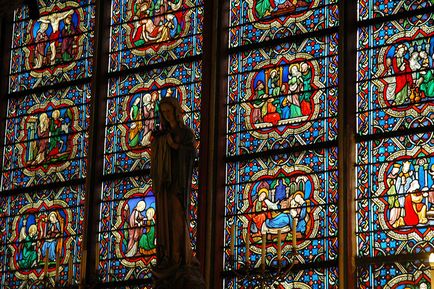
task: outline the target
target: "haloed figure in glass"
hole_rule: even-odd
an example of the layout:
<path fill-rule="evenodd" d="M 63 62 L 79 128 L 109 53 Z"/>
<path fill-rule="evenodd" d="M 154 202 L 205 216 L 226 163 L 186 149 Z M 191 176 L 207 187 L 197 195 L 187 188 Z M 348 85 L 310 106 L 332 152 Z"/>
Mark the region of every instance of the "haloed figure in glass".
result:
<path fill-rule="evenodd" d="M 193 257 L 188 228 L 188 202 L 190 193 L 193 164 L 195 153 L 195 141 L 193 131 L 184 124 L 182 116 L 184 112 L 176 98 L 166 97 L 160 101 L 160 121 L 161 127 L 158 131 L 154 131 L 151 147 L 152 152 L 151 163 L 151 173 L 153 184 L 153 190 L 156 196 L 157 224 L 157 266 L 154 271 L 154 288 L 158 289 L 169 288 L 187 289 L 204 288 L 204 283 L 199 270 L 199 262 Z"/>
<path fill-rule="evenodd" d="M 23 221 L 23 226 L 20 231 L 20 241 L 23 241 L 22 248 L 22 256 L 20 260 L 18 260 L 18 264 L 21 269 L 29 269 L 36 265 L 37 259 L 38 257 L 36 244 L 37 242 L 37 234 L 38 236 L 37 225 L 33 224 L 29 226 L 28 233 L 26 233 L 26 225 L 27 221 L 25 218 Z"/>

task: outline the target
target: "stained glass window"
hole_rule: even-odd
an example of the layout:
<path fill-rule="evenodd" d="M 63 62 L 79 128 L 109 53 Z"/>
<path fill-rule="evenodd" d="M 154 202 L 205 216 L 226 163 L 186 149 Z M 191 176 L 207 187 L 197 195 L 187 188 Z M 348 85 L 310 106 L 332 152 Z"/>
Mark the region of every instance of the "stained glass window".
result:
<path fill-rule="evenodd" d="M 338 288 L 338 269 L 335 262 L 338 256 L 337 179 L 337 149 L 333 142 L 337 138 L 338 58 L 338 36 L 332 29 L 338 25 L 337 1 L 244 1 L 230 1 L 229 49 L 227 108 L 226 170 L 224 254 L 224 288 L 254 288 L 262 285 L 283 288 Z M 263 277 L 278 271 L 279 262 L 283 273 L 287 268 L 296 267 L 278 277 Z M 316 37 L 300 36 L 294 42 L 291 37 L 314 31 L 323 33 Z M 261 48 L 252 49 L 247 45 L 258 42 Z M 279 40 L 279 44 L 268 44 L 275 40 Z M 314 151 L 306 146 L 315 146 Z"/>
<path fill-rule="evenodd" d="M 299 43 L 286 44 L 264 49 L 243 51 L 230 56 L 228 92 L 228 140 L 227 155 L 236 155 L 290 147 L 298 145 L 306 145 L 335 139 L 337 128 L 336 116 L 337 106 L 337 35 L 333 34 L 318 38 L 309 38 Z"/>
<path fill-rule="evenodd" d="M 75 186 L 73 187 L 63 187 L 59 189 L 45 190 L 9 197 L 0 197 L 0 237 L 1 283 L 4 288 L 45 288 L 58 284 L 63 286 L 77 284 L 80 280 L 81 235 L 83 234 L 84 205 L 85 195 L 83 186 Z"/>
<path fill-rule="evenodd" d="M 110 72 L 178 59 L 200 55 L 202 50 L 203 0 L 144 1 L 140 0 L 113 0 L 111 25 L 110 56 Z"/>
<path fill-rule="evenodd" d="M 357 281 L 360 288 L 399 288 L 428 285 L 431 277 L 424 262 L 422 255 L 433 251 L 432 242 L 434 235 L 432 228 L 434 212 L 432 190 L 434 186 L 433 171 L 433 133 L 426 129 L 433 124 L 432 119 L 434 82 L 432 77 L 434 44 L 433 38 L 434 32 L 433 15 L 425 13 L 423 9 L 413 16 L 399 17 L 399 13 L 432 6 L 432 1 L 359 1 L 359 20 L 374 18 L 380 23 L 376 25 L 367 25 L 361 22 L 358 31 L 357 112 L 357 130 L 359 137 L 357 148 L 357 189 L 356 193 L 357 251 L 359 262 Z M 397 14 L 393 20 L 381 20 L 382 16 Z M 376 261 L 385 256 L 389 256 L 390 261 Z M 398 261 L 397 257 L 406 258 L 408 262 Z M 416 134 L 414 130 L 424 130 Z"/>
<path fill-rule="evenodd" d="M 150 278 L 150 267 L 151 261 L 155 259 L 156 246 L 155 241 L 155 197 L 152 192 L 151 184 L 149 178 L 137 177 L 108 182 L 104 183 L 103 194 L 101 208 L 100 237 L 100 251 L 101 249 L 99 273 L 103 282 L 116 281 L 123 281 L 127 275 L 131 278 L 139 279 Z M 143 212 L 143 216 L 146 216 L 145 224 L 133 223 L 140 219 L 135 216 L 136 212 Z M 141 236 L 137 244 L 133 243 L 136 234 L 139 229 Z"/>
<path fill-rule="evenodd" d="M 167 67 L 163 69 L 156 69 L 141 73 L 111 79 L 109 83 L 110 90 L 107 102 L 107 110 L 104 173 L 126 172 L 150 167 L 150 142 L 151 132 L 155 127 L 155 123 L 158 119 L 158 103 L 161 98 L 170 96 L 178 98 L 185 112 L 185 123 L 195 131 L 196 138 L 199 138 L 201 75 L 200 62 L 190 62 L 185 64 Z"/>
<path fill-rule="evenodd" d="M 189 206 L 191 245 L 197 250 L 198 209 L 200 180 L 210 186 L 210 200 L 224 198 L 224 204 L 207 204 L 210 210 L 209 227 L 223 215 L 222 227 L 209 230 L 211 241 L 204 256 L 217 256 L 205 271 L 216 271 L 208 276 L 222 288 L 338 288 L 354 281 L 357 288 L 429 288 L 432 276 L 426 258 L 433 250 L 434 200 L 434 75 L 434 2 L 419 0 L 359 0 L 354 10 L 336 0 L 237 0 L 220 2 L 199 0 L 111 0 L 109 10 L 98 0 L 38 0 L 41 18 L 32 20 L 26 7 L 17 9 L 11 19 L 7 67 L 2 67 L 6 84 L 0 86 L 3 116 L 0 130 L 3 134 L 0 194 L 0 287 L 9 289 L 88 285 L 111 288 L 151 289 L 151 267 L 156 261 L 155 223 L 157 210 L 150 175 L 150 133 L 159 126 L 159 100 L 169 96 L 176 97 L 185 111 L 184 122 L 195 131 L 197 153 L 212 154 L 195 162 Z M 338 113 L 338 97 L 341 107 L 355 100 L 356 139 L 338 123 L 353 114 L 351 106 Z M 338 262 L 339 253 L 351 251 L 347 240 L 338 237 L 353 232 L 342 226 L 355 221 L 355 265 L 349 255 Z M 344 95 L 350 90 L 338 75 L 350 70 L 342 60 L 350 56 L 357 58 L 356 69 L 343 79 L 355 80 L 356 95 Z M 355 201 L 353 219 L 341 221 L 337 216 L 349 217 L 337 203 L 346 204 L 348 197 Z M 199 164 L 224 172 L 225 178 L 211 181 L 213 172 L 199 171 Z M 355 20 L 356 51 L 350 51 L 348 27 Z M 345 153 L 347 137 L 355 153 L 355 165 Z M 339 167 L 354 168 L 355 180 L 338 171 Z M 215 48 L 224 36 L 228 46 L 217 52 Z M 210 147 L 200 151 L 205 142 L 202 136 L 210 136 Z M 338 179 L 351 179 L 354 183 L 343 186 Z M 344 274 L 354 269 L 355 281 Z M 213 86 L 222 82 L 228 84 L 222 89 Z M 349 269 L 339 267 L 342 263 L 351 265 Z M 202 111 L 213 112 L 203 118 Z M 93 262 L 81 261 L 84 255 Z M 218 5 L 219 12 L 210 11 Z"/>
<path fill-rule="evenodd" d="M 232 163 L 228 163 L 227 167 L 226 208 L 226 219 L 227 225 L 225 243 L 229 244 L 231 240 L 231 231 L 235 221 L 235 250 L 233 260 L 230 245 L 225 250 L 225 270 L 244 268 L 249 259 L 251 268 L 260 267 L 262 255 L 262 236 L 266 233 L 266 264 L 271 267 L 278 265 L 277 249 L 279 230 L 282 242 L 281 249 L 283 266 L 288 266 L 292 261 L 293 243 L 293 234 L 292 225 L 296 223 L 296 249 L 298 261 L 305 264 L 336 260 L 338 253 L 337 230 L 337 152 L 336 148 L 327 149 L 259 158 L 247 161 Z M 284 288 L 290 288 L 298 283 L 312 283 L 313 287 L 329 285 L 327 288 L 337 288 L 337 268 L 324 268 L 324 270 L 315 272 L 316 276 L 309 279 L 309 270 L 296 272 L 294 276 L 285 276 L 283 281 L 279 283 Z M 244 288 L 256 280 L 244 279 L 242 276 L 233 280 L 225 280 L 225 288 Z M 248 258 L 245 250 L 249 250 Z"/>
<path fill-rule="evenodd" d="M 98 270 L 99 280 L 104 283 L 131 280 L 143 280 L 149 284 L 151 275 L 151 265 L 156 263 L 155 250 L 156 243 L 154 226 L 156 209 L 149 172 L 150 166 L 150 145 L 152 131 L 159 128 L 159 101 L 165 97 L 176 97 L 185 112 L 184 121 L 195 133 L 198 153 L 200 145 L 201 100 L 202 88 L 202 43 L 203 1 L 184 0 L 164 1 L 138 1 L 112 0 L 111 32 L 108 69 L 109 73 L 106 114 L 103 172 L 105 178 L 111 180 L 103 183 L 101 199 L 99 237 L 100 247 L 99 252 L 100 260 Z M 196 248 L 196 240 L 198 205 L 198 171 L 197 166 L 193 173 L 192 190 L 189 209 L 190 233 L 193 248 Z M 135 177 L 119 178 L 120 174 L 141 174 L 140 178 Z M 138 222 L 139 219 L 145 219 L 147 224 Z"/>
<path fill-rule="evenodd" d="M 18 10 L 15 16 L 10 68 L 9 87 L 10 92 L 14 92 L 47 85 L 53 85 L 60 82 L 74 80 L 92 76 L 93 62 L 93 47 L 94 7 L 93 1 L 89 0 L 79 1 L 40 1 L 40 11 L 41 17 L 37 20 L 30 20 L 25 9 Z"/>
<path fill-rule="evenodd" d="M 334 27 L 338 25 L 338 0 L 310 0 L 306 1 L 262 0 L 236 0 L 230 2 L 229 27 L 229 47 L 236 47 L 248 44 L 266 41 L 272 39 L 277 39 L 291 35 L 307 33 Z"/>
<path fill-rule="evenodd" d="M 87 163 L 92 94 L 89 78 L 92 74 L 93 54 L 94 1 L 44 1 L 39 1 L 40 19 L 30 20 L 26 6 L 16 10 L 14 15 L 8 83 L 8 95 L 2 96 L 6 101 L 5 129 L 1 177 L 0 216 L 0 246 L 1 264 L 0 281 L 3 288 L 46 288 L 57 284 L 61 286 L 80 284 L 81 264 L 84 228 L 86 193 L 84 182 L 88 174 Z"/>
<path fill-rule="evenodd" d="M 51 183 L 68 179 L 76 179 L 83 178 L 86 174 L 86 163 L 87 137 L 86 133 L 89 123 L 89 109 L 90 89 L 89 85 L 81 85 L 59 90 L 48 90 L 41 93 L 28 95 L 9 99 L 3 162 L 2 185 L 2 190 L 9 190 L 21 187 L 28 187 L 34 185 Z"/>

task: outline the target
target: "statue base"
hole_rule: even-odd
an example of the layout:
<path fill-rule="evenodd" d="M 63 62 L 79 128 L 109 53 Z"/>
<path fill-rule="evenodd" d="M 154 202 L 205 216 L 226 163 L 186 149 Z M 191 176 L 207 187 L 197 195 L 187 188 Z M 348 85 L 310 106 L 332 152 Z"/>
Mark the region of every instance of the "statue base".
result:
<path fill-rule="evenodd" d="M 190 265 L 178 265 L 170 267 L 163 268 L 159 267 L 153 269 L 153 289 L 206 289 L 205 283 L 201 274 L 200 270 L 198 266 Z"/>

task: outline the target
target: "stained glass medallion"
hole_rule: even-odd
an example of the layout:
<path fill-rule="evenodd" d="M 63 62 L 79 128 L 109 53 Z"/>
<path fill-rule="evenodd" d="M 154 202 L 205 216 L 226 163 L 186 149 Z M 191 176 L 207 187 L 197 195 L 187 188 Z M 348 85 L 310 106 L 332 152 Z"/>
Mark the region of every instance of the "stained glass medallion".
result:
<path fill-rule="evenodd" d="M 99 246 L 100 250 L 99 255 L 100 259 L 98 271 L 99 277 L 103 282 L 122 281 L 129 279 L 145 279 L 150 278 L 151 274 L 150 270 L 151 263 L 155 265 L 156 242 L 155 237 L 155 210 L 156 212 L 155 200 L 150 183 L 150 179 L 145 177 L 137 177 L 111 182 L 107 182 L 103 186 L 100 211 Z"/>
<path fill-rule="evenodd" d="M 337 45 L 337 36 L 333 34 L 319 38 L 311 38 L 304 40 L 300 43 L 286 44 L 275 47 L 238 53 L 230 56 L 230 61 L 228 91 L 228 131 L 227 154 L 234 155 L 289 147 L 297 145 L 306 145 L 335 139 L 337 128 Z"/>
<path fill-rule="evenodd" d="M 197 140 L 199 138 L 201 91 L 201 76 L 200 63 L 194 62 L 122 77 L 111 79 L 109 97 L 107 101 L 107 110 L 105 150 L 105 158 L 104 163 L 105 173 L 122 172 L 148 168 L 150 164 L 150 137 L 152 131 L 158 123 L 158 102 L 161 98 L 170 96 L 175 97 L 180 101 L 182 107 L 186 113 L 184 117 L 185 123 L 194 130 Z"/>
<path fill-rule="evenodd" d="M 11 58 L 9 84 L 9 92 L 16 92 L 46 85 L 52 85 L 57 83 L 91 76 L 92 72 L 93 41 L 94 13 L 94 7 L 93 2 L 83 1 L 79 2 L 71 1 L 57 1 L 53 3 L 49 2 L 40 3 L 41 17 L 36 21 L 27 19 L 25 9 L 18 10 L 15 16 L 13 44 L 11 52 Z"/>
<path fill-rule="evenodd" d="M 230 2 L 229 47 L 235 47 L 257 42 L 262 42 L 272 39 L 321 30 L 327 28 L 333 27 L 338 25 L 338 13 L 337 0 L 314 0 L 296 1 L 274 0 L 236 0 Z"/>
<path fill-rule="evenodd" d="M 84 214 L 83 208 L 84 204 L 84 191 L 82 186 L 75 186 L 41 191 L 10 197 L 1 197 L 2 211 L 0 215 L 0 242 L 2 260 L 1 275 L 1 283 L 4 288 L 44 288 L 57 284 L 63 285 L 79 283 L 81 244 Z"/>
<path fill-rule="evenodd" d="M 357 170 L 358 179 L 357 204 L 357 226 L 358 252 L 359 256 L 366 256 L 393 255 L 410 253 L 433 252 L 431 241 L 434 237 L 434 232 L 431 228 L 434 224 L 434 196 L 432 191 L 434 187 L 433 174 L 434 176 L 433 142 L 432 133 L 414 135 L 360 143 L 358 147 L 358 162 L 359 166 Z"/>
<path fill-rule="evenodd" d="M 113 0 L 110 57 L 109 71 L 114 71 L 142 66 L 202 54 L 202 49 L 203 0 L 182 0 L 160 1 L 138 0 Z"/>
<path fill-rule="evenodd" d="M 150 177 L 132 177 L 103 183 L 100 209 L 99 246 L 99 255 L 98 274 L 101 282 L 121 281 L 133 279 L 151 279 L 151 265 L 155 265 L 156 259 L 155 255 L 156 251 L 155 226 L 156 216 L 156 201 L 152 189 Z M 197 225 L 197 211 L 198 203 L 197 194 L 198 188 L 197 169 L 194 170 L 192 185 L 192 192 L 189 203 L 190 236 L 192 240 L 192 247 L 195 248 Z"/>
<path fill-rule="evenodd" d="M 358 77 L 358 133 L 363 134 L 370 134 L 422 127 L 433 124 L 433 113 L 434 81 L 433 72 L 434 36 L 433 15 L 422 14 L 417 16 L 384 23 L 379 26 L 371 26 L 359 28 Z"/>
<path fill-rule="evenodd" d="M 22 97 L 9 99 L 4 152 L 2 180 L 2 190 L 8 190 L 20 187 L 51 183 L 68 179 L 75 179 L 84 177 L 86 173 L 86 162 L 85 157 L 87 152 L 88 142 L 87 130 L 89 123 L 89 101 L 91 92 L 89 85 L 82 85 L 59 90 L 50 90 L 37 94 L 32 94 Z"/>
<path fill-rule="evenodd" d="M 271 266 L 277 266 L 277 236 L 280 229 L 282 241 L 282 262 L 285 266 L 289 263 L 294 239 L 292 228 L 294 222 L 296 227 L 296 248 L 298 261 L 304 264 L 313 264 L 317 262 L 336 260 L 338 251 L 337 236 L 337 150 L 334 148 L 315 151 L 309 151 L 288 155 L 277 155 L 268 158 L 264 157 L 247 161 L 227 164 L 226 210 L 225 215 L 225 251 L 224 260 L 225 271 L 245 266 L 247 257 L 246 250 L 249 250 L 250 267 L 260 267 L 262 252 L 262 235 L 267 234 L 266 247 L 266 265 Z M 335 280 L 333 269 L 329 268 L 319 273 L 321 282 L 305 281 L 304 288 L 335 288 L 337 282 L 321 283 L 329 279 Z M 287 276 L 282 288 L 289 288 L 294 281 L 303 282 L 303 272 L 295 277 Z M 235 251 L 231 252 L 230 246 L 231 238 L 235 238 L 234 245 Z M 231 229 L 235 225 L 235 235 L 231 235 Z M 251 288 L 249 287 L 237 287 L 234 283 L 231 288 Z M 246 285 L 240 282 L 237 286 Z M 224 281 L 231 283 L 230 279 Z M 229 257 L 233 254 L 234 258 Z"/>

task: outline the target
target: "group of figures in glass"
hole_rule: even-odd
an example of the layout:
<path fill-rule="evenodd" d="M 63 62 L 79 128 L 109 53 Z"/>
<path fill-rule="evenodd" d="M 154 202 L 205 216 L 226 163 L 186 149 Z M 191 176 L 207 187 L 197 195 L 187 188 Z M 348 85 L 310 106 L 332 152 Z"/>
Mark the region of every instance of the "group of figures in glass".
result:
<path fill-rule="evenodd" d="M 410 102 L 418 102 L 424 98 L 434 98 L 434 75 L 431 69 L 432 65 L 432 57 L 428 56 L 434 54 L 434 43 L 426 45 L 410 45 L 407 43 L 402 43 L 395 47 L 391 47 L 386 55 L 385 67 L 387 71 L 386 74 L 392 76 L 385 79 L 388 84 L 385 96 L 391 105 L 401 105 Z"/>
<path fill-rule="evenodd" d="M 129 258 L 147 255 L 151 255 L 156 253 L 155 224 L 155 202 L 154 198 L 139 199 L 133 198 L 120 205 L 122 209 L 120 225 L 123 230 L 123 237 L 117 236 L 121 238 L 122 250 L 124 256 Z M 152 202 L 152 204 L 147 204 L 147 202 Z"/>
<path fill-rule="evenodd" d="M 285 175 L 281 173 L 275 176 L 269 176 L 264 179 L 261 178 L 256 182 L 246 189 L 246 203 L 243 204 L 243 209 L 247 214 L 246 218 L 242 218 L 244 225 L 248 232 L 246 237 L 253 240 L 249 243 L 259 246 L 257 242 L 261 240 L 261 236 L 266 234 L 268 239 L 272 240 L 276 238 L 279 230 L 282 235 L 282 240 L 287 240 L 305 238 L 309 238 L 318 228 L 318 221 L 315 217 L 315 212 L 318 208 L 314 205 L 319 201 L 319 197 L 315 192 L 315 188 L 319 185 L 316 176 L 307 174 L 305 170 L 296 170 L 289 175 Z M 251 247 L 254 252 L 259 253 L 260 247 Z M 292 236 L 293 232 L 296 232 L 296 236 Z M 296 243 L 301 244 L 303 240 Z"/>
<path fill-rule="evenodd" d="M 63 242 L 65 223 L 65 212 L 60 210 L 43 213 L 35 212 L 26 216 L 20 217 L 15 220 L 17 224 L 17 231 L 20 231 L 17 235 L 19 243 L 14 260 L 15 268 L 25 270 L 20 272 L 29 272 L 29 270 L 38 268 L 42 269 L 46 262 L 53 265 L 58 257 L 59 259 L 63 254 L 64 249 Z"/>
<path fill-rule="evenodd" d="M 304 234 L 308 231 L 310 225 L 310 217 L 307 213 L 308 209 L 308 204 L 310 193 L 306 188 L 307 182 L 309 182 L 308 186 L 310 189 L 310 182 L 306 176 L 300 176 L 295 179 L 293 183 L 287 184 L 287 179 L 278 179 L 271 182 L 271 185 L 264 181 L 257 184 L 256 191 L 252 196 L 253 200 L 251 210 L 253 214 L 250 226 L 250 230 L 253 238 L 259 237 L 265 234 L 277 235 L 277 231 L 281 230 L 283 234 L 289 233 L 292 225 L 294 217 L 297 221 L 297 231 Z"/>
<path fill-rule="evenodd" d="M 270 124 L 275 125 L 282 125 L 306 120 L 312 113 L 313 102 L 312 97 L 315 92 L 313 91 L 316 87 L 313 82 L 312 73 L 312 68 L 309 62 L 305 61 L 258 72 L 254 78 L 254 93 L 252 93 L 251 115 L 250 113 L 251 122 L 257 127 L 266 126 Z"/>
<path fill-rule="evenodd" d="M 258 1 L 253 1 L 254 9 L 258 18 L 262 18 L 264 17 L 276 15 L 284 13 L 291 13 L 296 12 L 301 9 L 306 9 L 312 6 L 313 0 L 272 0 L 256 0 Z"/>
<path fill-rule="evenodd" d="M 40 18 L 31 26 L 31 32 L 26 36 L 30 38 L 26 41 L 29 43 L 31 42 L 36 44 L 29 47 L 30 50 L 29 63 L 32 63 L 31 67 L 34 69 L 39 69 L 43 67 L 71 61 L 75 59 L 77 54 L 77 49 L 76 37 L 79 32 L 79 14 L 73 10 L 69 10 L 62 12 L 56 13 L 44 16 Z"/>
<path fill-rule="evenodd" d="M 130 20 L 134 22 L 128 24 L 132 31 L 130 34 L 130 40 L 133 45 L 132 47 L 139 47 L 148 44 L 158 42 L 164 42 L 178 37 L 183 30 L 184 20 L 181 15 L 170 13 L 168 12 L 175 12 L 181 8 L 183 0 L 162 1 L 160 0 L 133 0 L 129 2 L 131 9 L 132 16 Z"/>
<path fill-rule="evenodd" d="M 128 143 L 130 148 L 144 147 L 149 145 L 152 131 L 155 127 L 156 117 L 158 117 L 158 101 L 163 97 L 171 97 L 177 95 L 177 88 L 167 88 L 167 89 L 146 93 L 142 96 L 136 96 L 128 103 L 129 119 L 131 122 L 128 128 Z"/>
<path fill-rule="evenodd" d="M 434 220 L 434 193 L 433 189 L 434 165 L 430 159 L 417 159 L 413 160 L 404 160 L 393 163 L 388 170 L 386 185 L 386 198 L 388 210 L 386 212 L 390 226 L 394 228 L 427 224 Z"/>
<path fill-rule="evenodd" d="M 75 120 L 71 108 L 59 108 L 54 110 L 43 112 L 37 116 L 31 116 L 24 120 L 26 123 L 22 126 L 27 128 L 27 134 L 26 138 L 32 141 L 27 145 L 25 158 L 26 163 L 36 167 L 44 163 L 53 162 L 68 158 L 71 150 L 71 145 L 69 137 L 65 135 L 71 131 L 71 123 Z"/>
<path fill-rule="evenodd" d="M 63 236 L 64 218 L 57 212 L 52 212 L 47 215 L 40 215 L 37 219 L 29 218 L 33 220 L 27 224 L 27 219 L 22 220 L 22 226 L 20 232 L 20 241 L 23 241 L 21 254 L 18 254 L 18 264 L 21 269 L 29 269 L 39 264 L 43 264 L 44 258 L 48 258 L 49 262 L 55 262 L 59 252 L 62 250 L 62 241 L 61 237 Z"/>

